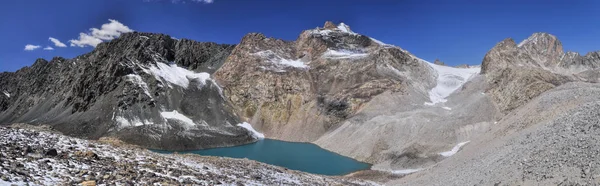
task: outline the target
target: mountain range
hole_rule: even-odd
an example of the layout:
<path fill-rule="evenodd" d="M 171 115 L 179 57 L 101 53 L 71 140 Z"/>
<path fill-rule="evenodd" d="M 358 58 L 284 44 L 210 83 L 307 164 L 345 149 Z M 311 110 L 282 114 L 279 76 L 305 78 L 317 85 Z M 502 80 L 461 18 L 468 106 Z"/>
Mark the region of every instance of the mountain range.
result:
<path fill-rule="evenodd" d="M 178 39 L 162 34 L 133 32 L 97 46 L 92 52 L 70 59 L 56 57 L 49 61 L 38 59 L 33 65 L 14 72 L 0 72 L 0 124 L 26 123 L 36 125 L 47 125 L 67 135 L 87 139 L 112 137 L 150 149 L 187 150 L 238 145 L 259 141 L 258 131 L 268 138 L 296 142 L 309 142 L 342 155 L 373 164 L 373 169 L 348 175 L 394 185 L 439 185 L 498 184 L 519 185 L 535 183 L 550 184 L 597 183 L 600 169 L 596 156 L 600 146 L 596 145 L 600 103 L 600 50 L 583 55 L 573 52 L 565 52 L 560 41 L 549 33 L 535 33 L 519 44 L 509 38 L 499 42 L 485 56 L 480 65 L 447 66 L 439 60 L 433 63 L 423 60 L 401 48 L 352 31 L 349 25 L 326 22 L 324 26 L 303 31 L 294 42 L 271 38 L 259 33 L 249 33 L 236 45 Z"/>

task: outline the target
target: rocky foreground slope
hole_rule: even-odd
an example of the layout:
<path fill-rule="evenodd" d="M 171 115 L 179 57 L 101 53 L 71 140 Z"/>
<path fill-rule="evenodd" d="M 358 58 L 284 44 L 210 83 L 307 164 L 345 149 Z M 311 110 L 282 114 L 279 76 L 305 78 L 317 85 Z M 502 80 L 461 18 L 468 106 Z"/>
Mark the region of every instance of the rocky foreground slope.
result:
<path fill-rule="evenodd" d="M 90 141 L 64 136 L 60 134 L 48 131 L 38 131 L 29 129 L 0 127 L 0 185 L 9 185 L 13 184 L 22 185 L 96 185 L 232 185 L 377 185 L 376 183 L 348 178 L 319 176 L 269 165 L 249 160 L 214 157 L 204 157 L 193 155 L 166 155 L 154 153 L 134 146 L 124 145 L 118 140 L 104 138 L 99 141 Z"/>

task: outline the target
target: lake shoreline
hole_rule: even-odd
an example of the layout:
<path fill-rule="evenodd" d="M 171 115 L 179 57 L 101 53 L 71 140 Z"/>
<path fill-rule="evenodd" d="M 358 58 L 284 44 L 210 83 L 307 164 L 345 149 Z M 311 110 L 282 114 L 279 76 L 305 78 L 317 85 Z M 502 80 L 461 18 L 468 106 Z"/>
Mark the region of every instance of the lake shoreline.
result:
<path fill-rule="evenodd" d="M 293 142 L 276 139 L 264 138 L 252 143 L 234 146 L 202 149 L 196 150 L 172 151 L 153 149 L 147 149 L 153 152 L 164 154 L 193 154 L 203 156 L 225 157 L 232 158 L 244 159 L 244 158 L 286 168 L 314 174 L 332 176 L 346 176 L 351 175 L 357 172 L 371 170 L 373 165 L 369 163 L 359 161 L 353 158 L 349 157 L 330 151 L 310 142 Z M 319 169 L 313 167 L 324 166 L 328 164 L 335 164 Z M 286 161 L 291 157 L 297 157 L 292 161 Z M 276 156 L 286 156 L 284 158 Z M 309 165 L 314 162 L 314 165 Z"/>

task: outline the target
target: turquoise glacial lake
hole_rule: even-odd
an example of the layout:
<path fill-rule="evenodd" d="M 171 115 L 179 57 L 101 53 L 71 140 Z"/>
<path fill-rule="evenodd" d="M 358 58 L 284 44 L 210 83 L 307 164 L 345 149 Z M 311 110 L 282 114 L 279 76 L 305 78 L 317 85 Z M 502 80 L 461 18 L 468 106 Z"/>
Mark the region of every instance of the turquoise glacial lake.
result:
<path fill-rule="evenodd" d="M 319 146 L 309 143 L 302 143 L 290 142 L 268 139 L 264 139 L 254 143 L 240 146 L 187 151 L 178 151 L 178 153 L 191 153 L 206 156 L 216 156 L 236 158 L 246 158 L 273 165 L 284 167 L 290 169 L 317 174 L 326 175 L 343 175 L 362 170 L 369 169 L 371 165 L 335 153 L 321 148 Z M 173 153 L 173 151 L 154 150 L 155 152 L 164 153 Z"/>

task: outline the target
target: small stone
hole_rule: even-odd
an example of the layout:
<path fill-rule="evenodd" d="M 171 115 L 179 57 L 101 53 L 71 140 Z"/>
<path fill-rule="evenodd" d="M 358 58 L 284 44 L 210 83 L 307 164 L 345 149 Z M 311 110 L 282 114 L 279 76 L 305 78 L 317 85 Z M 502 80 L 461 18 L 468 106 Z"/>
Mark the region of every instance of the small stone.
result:
<path fill-rule="evenodd" d="M 1 178 L 3 181 L 8 181 L 9 180 L 7 176 L 6 175 L 2 175 Z"/>
<path fill-rule="evenodd" d="M 46 156 L 51 156 L 53 157 L 58 155 L 58 153 L 56 149 L 51 149 L 47 151 L 44 153 Z"/>
<path fill-rule="evenodd" d="M 23 151 L 23 153 L 22 153 L 24 156 L 28 154 L 33 152 L 33 149 L 29 146 L 27 146 Z"/>
<path fill-rule="evenodd" d="M 83 186 L 96 186 L 96 181 L 92 180 L 88 181 L 81 182 L 81 184 Z"/>
<path fill-rule="evenodd" d="M 105 179 L 105 180 L 110 178 L 110 175 L 105 175 L 104 174 L 103 179 Z"/>

